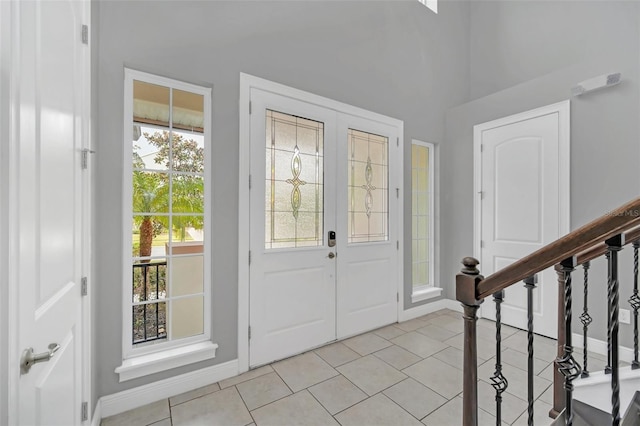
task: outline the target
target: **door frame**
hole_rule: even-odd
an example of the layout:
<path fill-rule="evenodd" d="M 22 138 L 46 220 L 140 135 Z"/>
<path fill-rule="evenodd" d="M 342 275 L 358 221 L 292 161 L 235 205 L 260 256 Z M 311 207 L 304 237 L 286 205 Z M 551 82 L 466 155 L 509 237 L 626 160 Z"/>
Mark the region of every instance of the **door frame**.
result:
<path fill-rule="evenodd" d="M 481 198 L 482 162 L 481 149 L 482 135 L 484 131 L 546 115 L 557 113 L 559 121 L 558 133 L 559 137 L 559 178 L 560 182 L 559 195 L 559 227 L 560 237 L 570 232 L 570 107 L 570 99 L 511 115 L 487 122 L 475 125 L 473 129 L 474 171 L 474 221 L 473 252 L 475 258 L 479 258 L 481 251 L 481 228 L 482 224 L 481 209 Z M 479 314 L 482 316 L 482 306 Z"/>
<path fill-rule="evenodd" d="M 23 348 L 19 348 L 18 331 L 19 322 L 18 297 L 19 290 L 17 261 L 19 254 L 19 222 L 18 163 L 20 152 L 19 140 L 20 80 L 20 26 L 14 23 L 20 20 L 20 2 L 0 2 L 0 67 L 1 71 L 0 90 L 0 139 L 8 142 L 0 148 L 3 154 L 0 158 L 0 200 L 7 209 L 0 212 L 0 256 L 2 254 L 0 280 L 0 342 L 8 342 L 1 345 L 0 356 L 0 377 L 6 384 L 7 396 L 0 399 L 0 424 L 12 424 L 19 411 L 19 359 Z M 92 261 L 93 243 L 92 198 L 95 174 L 89 157 L 89 167 L 82 172 L 81 184 L 82 198 L 79 222 L 82 245 L 80 260 L 82 277 L 87 277 L 89 293 L 81 299 L 82 342 L 80 366 L 82 401 L 88 403 L 87 413 L 88 419 L 82 424 L 90 424 L 93 419 L 92 368 L 92 313 L 94 266 Z M 84 49 L 81 84 L 83 88 L 81 111 L 81 150 L 92 150 L 93 144 L 91 82 L 91 43 L 79 47 Z M 91 1 L 83 0 L 84 5 L 81 20 L 88 26 L 91 22 Z M 80 169 L 82 152 L 78 151 L 76 164 Z"/>
<path fill-rule="evenodd" d="M 250 170 L 250 101 L 251 89 L 254 88 L 306 102 L 351 115 L 368 118 L 392 125 L 397 127 L 399 135 L 397 143 L 400 149 L 398 166 L 396 170 L 399 188 L 398 205 L 398 249 L 397 254 L 398 258 L 397 285 L 399 296 L 397 304 L 397 313 L 399 318 L 402 308 L 404 280 L 403 269 L 404 262 L 403 243 L 404 236 L 403 213 L 403 139 L 404 129 L 402 121 L 288 86 L 244 73 L 240 73 L 239 116 L 239 154 L 238 245 L 238 374 L 249 370 L 249 338 L 248 334 L 250 310 L 249 303 L 249 286 L 250 282 L 248 257 L 250 248 L 250 216 L 249 212 L 250 202 L 249 182 Z"/>

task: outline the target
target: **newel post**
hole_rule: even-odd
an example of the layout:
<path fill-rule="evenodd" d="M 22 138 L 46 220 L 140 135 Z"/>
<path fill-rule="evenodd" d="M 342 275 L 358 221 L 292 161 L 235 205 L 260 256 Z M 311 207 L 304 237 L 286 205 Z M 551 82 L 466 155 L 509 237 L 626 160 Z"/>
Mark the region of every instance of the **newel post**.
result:
<path fill-rule="evenodd" d="M 464 267 L 459 274 L 456 275 L 456 299 L 461 302 L 464 312 L 463 316 L 464 322 L 464 336 L 463 353 L 464 357 L 463 372 L 463 426 L 477 426 L 478 422 L 477 385 L 477 341 L 476 326 L 477 318 L 476 313 L 482 301 L 476 300 L 477 286 L 483 278 L 479 273 L 477 267 L 479 261 L 471 257 L 465 257 L 462 261 Z"/>

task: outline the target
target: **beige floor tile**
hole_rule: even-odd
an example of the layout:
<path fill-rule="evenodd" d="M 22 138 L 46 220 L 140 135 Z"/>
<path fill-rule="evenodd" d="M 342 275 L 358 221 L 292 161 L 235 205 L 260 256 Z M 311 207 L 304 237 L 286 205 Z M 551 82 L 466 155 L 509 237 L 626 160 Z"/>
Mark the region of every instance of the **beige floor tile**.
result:
<path fill-rule="evenodd" d="M 534 335 L 534 357 L 550 362 L 556 358 L 557 352 L 557 345 L 556 341 L 539 335 Z M 528 340 L 527 333 L 523 331 L 518 331 L 518 332 L 503 340 L 503 348 L 511 348 L 515 350 L 527 354 Z"/>
<path fill-rule="evenodd" d="M 428 357 L 446 348 L 448 346 L 443 343 L 416 332 L 410 332 L 391 340 L 391 342 L 406 349 L 415 354 L 423 358 Z"/>
<path fill-rule="evenodd" d="M 401 371 L 403 372 L 446 398 L 452 398 L 462 391 L 462 382 L 463 374 L 461 370 L 432 357 L 430 357 Z"/>
<path fill-rule="evenodd" d="M 172 423 L 170 418 L 167 418 L 154 423 L 148 426 L 172 426 Z"/>
<path fill-rule="evenodd" d="M 534 401 L 534 418 L 533 418 L 535 426 L 550 426 L 554 420 L 549 417 L 549 412 L 551 408 L 551 404 L 546 403 L 540 400 Z M 528 426 L 528 412 L 526 411 L 512 424 L 515 426 Z"/>
<path fill-rule="evenodd" d="M 431 338 L 442 342 L 458 334 L 458 333 L 446 329 L 434 324 L 429 324 L 424 327 L 422 327 L 416 330 L 419 333 Z"/>
<path fill-rule="evenodd" d="M 164 419 L 170 417 L 170 415 L 168 399 L 165 399 L 122 413 L 112 416 L 106 418 L 101 421 L 101 426 L 145 426 Z"/>
<path fill-rule="evenodd" d="M 315 350 L 315 353 L 321 357 L 325 361 L 329 364 L 334 367 L 341 365 L 354 360 L 360 357 L 360 355 L 340 342 L 332 344 Z"/>
<path fill-rule="evenodd" d="M 294 393 L 335 376 L 339 373 L 312 351 L 307 353 L 290 358 L 273 364 L 273 367 Z"/>
<path fill-rule="evenodd" d="M 428 426 L 458 426 L 462 425 L 462 399 L 457 397 L 445 404 L 422 420 L 422 423 Z M 495 417 L 479 408 L 478 413 L 478 424 L 481 426 L 495 426 L 496 422 Z"/>
<path fill-rule="evenodd" d="M 421 360 L 421 358 L 405 349 L 395 345 L 392 345 L 373 354 L 395 368 L 401 370 Z"/>
<path fill-rule="evenodd" d="M 289 395 L 292 393 L 287 386 L 278 375 L 274 372 L 256 378 L 236 385 L 236 387 L 247 407 L 250 411 L 272 402 Z"/>
<path fill-rule="evenodd" d="M 421 426 L 420 422 L 384 395 L 378 394 L 336 415 L 336 418 L 342 426 L 387 426 L 391 425 L 398 426 Z"/>
<path fill-rule="evenodd" d="M 540 377 L 552 382 L 555 369 L 556 368 L 555 363 L 552 362 L 548 364 L 546 368 L 536 375 Z"/>
<path fill-rule="evenodd" d="M 260 376 L 274 371 L 270 365 L 266 365 L 253 370 L 248 371 L 242 374 L 219 382 L 220 388 L 223 389 L 237 384 Z"/>
<path fill-rule="evenodd" d="M 523 400 L 515 396 L 507 391 L 502 394 L 502 405 L 501 403 L 502 420 L 509 424 L 513 423 L 527 408 L 527 403 Z M 495 390 L 488 384 L 482 381 L 478 381 L 478 406 L 485 410 L 494 417 L 496 413 Z"/>
<path fill-rule="evenodd" d="M 496 325 L 495 321 L 486 319 L 478 319 L 477 324 L 479 329 L 485 329 L 490 332 L 495 336 L 495 329 Z M 519 329 L 501 323 L 501 335 L 503 339 L 504 339 L 516 333 Z"/>
<path fill-rule="evenodd" d="M 524 371 L 528 371 L 528 356 L 525 352 L 524 357 L 522 352 L 517 351 L 511 348 L 504 348 L 502 352 L 502 359 L 503 363 L 511 365 Z M 534 374 L 538 375 L 547 367 L 552 364 L 550 361 L 546 361 L 535 357 L 535 346 L 534 349 Z"/>
<path fill-rule="evenodd" d="M 171 406 L 177 405 L 196 398 L 220 390 L 218 383 L 214 383 L 214 384 L 196 389 L 173 397 L 169 399 Z"/>
<path fill-rule="evenodd" d="M 538 399 L 550 405 L 550 407 L 553 403 L 553 385 L 543 392 Z"/>
<path fill-rule="evenodd" d="M 368 355 L 386 347 L 391 346 L 391 343 L 385 339 L 373 333 L 368 333 L 345 340 L 343 343 L 350 348 L 362 356 Z"/>
<path fill-rule="evenodd" d="M 369 355 L 339 367 L 338 371 L 357 386 L 369 395 L 372 395 L 385 389 L 405 379 L 406 375 L 399 371 L 372 355 Z"/>
<path fill-rule="evenodd" d="M 479 339 L 477 342 L 477 352 L 479 363 L 487 360 L 491 358 L 495 355 L 495 342 L 493 339 L 489 340 L 483 339 Z M 443 342 L 447 345 L 454 347 L 460 350 L 463 350 L 464 337 L 462 333 L 461 333 Z"/>
<path fill-rule="evenodd" d="M 313 386 L 308 389 L 313 395 L 324 407 L 330 414 L 335 414 L 369 397 L 361 390 L 343 376 L 340 375 L 326 381 Z"/>
<path fill-rule="evenodd" d="M 395 325 L 391 325 L 372 331 L 377 335 L 385 339 L 390 340 L 403 334 L 407 332 L 405 331 Z"/>
<path fill-rule="evenodd" d="M 462 333 L 464 330 L 462 315 L 463 314 L 458 313 L 451 315 L 442 315 L 435 318 L 429 320 L 429 323 L 439 326 L 455 333 Z"/>
<path fill-rule="evenodd" d="M 462 370 L 463 366 L 463 352 L 457 348 L 451 347 L 447 347 L 447 348 L 433 355 L 433 357 L 450 365 L 458 369 Z"/>
<path fill-rule="evenodd" d="M 404 409 L 418 419 L 422 419 L 430 413 L 447 402 L 447 399 L 438 394 L 411 378 L 407 379 L 383 391 L 383 393 L 394 401 Z"/>
<path fill-rule="evenodd" d="M 173 407 L 172 408 L 172 414 L 173 426 L 199 426 L 203 425 L 238 426 L 245 426 L 253 421 L 243 401 L 235 387 L 231 387 L 211 394 L 206 395 Z"/>
<path fill-rule="evenodd" d="M 307 426 L 338 426 L 338 424 L 333 418 L 322 406 L 308 391 L 304 390 L 253 411 L 252 414 L 257 426 L 282 426 L 286 425 Z"/>
<path fill-rule="evenodd" d="M 420 318 L 416 318 L 414 319 L 399 323 L 395 326 L 407 332 L 414 331 L 427 325 L 428 323 L 427 321 Z"/>

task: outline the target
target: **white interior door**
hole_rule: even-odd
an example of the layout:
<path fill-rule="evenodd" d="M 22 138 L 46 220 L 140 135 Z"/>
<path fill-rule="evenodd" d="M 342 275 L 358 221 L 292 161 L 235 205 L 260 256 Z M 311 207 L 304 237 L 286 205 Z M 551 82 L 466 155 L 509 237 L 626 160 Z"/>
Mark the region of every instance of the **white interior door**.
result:
<path fill-rule="evenodd" d="M 13 107 L 16 114 L 13 145 L 16 150 L 16 167 L 11 184 L 11 200 L 15 202 L 11 219 L 12 252 L 15 260 L 14 287 L 17 299 L 15 315 L 18 347 L 11 347 L 16 362 L 25 349 L 32 348 L 35 356 L 41 354 L 44 362 L 35 364 L 17 376 L 18 362 L 12 366 L 15 370 L 17 397 L 10 413 L 10 425 L 72 425 L 81 423 L 81 410 L 83 375 L 82 307 L 80 282 L 82 263 L 82 204 L 81 155 L 82 141 L 88 134 L 85 118 L 88 113 L 88 47 L 82 43 L 82 25 L 88 15 L 88 3 L 75 1 L 13 2 L 12 14 L 20 35 L 12 40 L 12 50 L 19 66 L 15 71 Z"/>
<path fill-rule="evenodd" d="M 337 205 L 338 231 L 337 311 L 338 339 L 380 326 L 395 322 L 397 317 L 398 222 L 399 218 L 397 168 L 399 163 L 398 128 L 381 122 L 345 114 L 340 114 L 338 129 L 338 201 Z"/>
<path fill-rule="evenodd" d="M 480 146 L 476 174 L 479 208 L 476 213 L 479 224 L 479 258 L 483 275 L 487 276 L 507 266 L 513 262 L 550 243 L 568 232 L 569 145 L 568 130 L 568 102 L 475 126 L 475 143 Z M 538 275 L 538 286 L 533 293 L 534 332 L 555 338 L 557 333 L 557 282 L 553 269 L 549 269 Z M 503 323 L 526 329 L 527 323 L 527 302 L 525 284 L 516 284 L 506 289 L 502 310 Z M 490 297 L 482 307 L 482 315 L 495 320 L 495 305 Z"/>
<path fill-rule="evenodd" d="M 395 322 L 397 317 L 399 203 L 397 194 L 400 159 L 398 138 L 401 126 L 339 112 L 332 108 L 251 87 L 250 142 L 250 162 L 251 184 L 250 192 L 249 341 L 249 366 L 253 367 L 299 353 L 335 340 Z"/>
<path fill-rule="evenodd" d="M 328 247 L 327 232 L 335 230 L 335 162 L 325 160 L 335 158 L 335 113 L 327 109 L 256 89 L 251 90 L 251 145 L 250 238 L 250 366 L 265 364 L 336 339 L 335 290 L 336 261 L 334 248 Z"/>

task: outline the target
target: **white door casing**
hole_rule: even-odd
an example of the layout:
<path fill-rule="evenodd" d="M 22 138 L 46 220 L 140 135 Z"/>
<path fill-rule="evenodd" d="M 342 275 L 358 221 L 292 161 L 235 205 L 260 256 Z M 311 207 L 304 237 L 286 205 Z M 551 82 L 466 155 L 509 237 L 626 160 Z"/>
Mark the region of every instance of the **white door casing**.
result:
<path fill-rule="evenodd" d="M 89 140 L 90 83 L 88 46 L 82 43 L 82 25 L 89 20 L 89 2 L 77 1 L 39 2 L 15 2 L 11 4 L 12 22 L 16 24 L 11 35 L 13 65 L 11 79 L 11 151 L 9 232 L 11 265 L 10 278 L 10 298 L 16 303 L 9 313 L 10 328 L 9 351 L 10 381 L 9 424 L 37 425 L 72 425 L 81 423 L 81 403 L 84 397 L 88 398 L 90 386 L 87 375 L 88 347 L 84 338 L 89 323 L 83 324 L 83 317 L 88 318 L 88 303 L 83 303 L 81 292 L 81 278 L 87 257 L 83 247 L 87 240 L 83 210 L 88 206 L 85 193 L 88 189 L 81 167 L 82 150 Z M 34 354 L 47 353 L 50 344 L 56 344 L 60 346 L 49 361 L 33 365 L 28 373 L 20 375 L 20 356 L 26 348 L 33 348 Z"/>
<path fill-rule="evenodd" d="M 246 195 L 250 203 L 244 204 L 241 188 L 240 198 L 241 218 L 244 205 L 248 212 L 248 229 L 243 232 L 241 226 L 239 250 L 243 250 L 243 236 L 249 240 L 250 264 L 246 273 L 240 265 L 239 306 L 239 371 L 293 355 L 332 341 L 395 322 L 398 314 L 397 292 L 402 281 L 399 242 L 402 223 L 400 212 L 401 143 L 402 122 L 249 76 L 241 75 L 260 87 L 246 87 L 244 93 L 251 106 L 244 122 L 241 109 L 241 159 L 240 174 L 250 172 L 251 189 Z M 312 247 L 278 248 L 265 248 L 265 217 L 265 196 L 270 189 L 265 189 L 265 175 L 269 174 L 265 166 L 266 111 L 273 111 L 323 123 L 323 178 L 323 226 L 318 244 Z M 374 182 L 370 188 L 376 208 L 383 205 L 389 216 L 385 220 L 386 232 L 383 241 L 348 243 L 348 166 L 347 133 L 350 129 L 387 141 L 387 177 L 380 174 L 379 165 L 372 164 L 373 179 L 384 179 L 384 184 Z M 252 161 L 244 161 L 242 142 L 243 124 L 248 127 L 246 154 Z M 328 247 L 328 231 L 336 231 L 337 245 Z M 250 340 L 242 331 L 243 324 L 250 325 Z M 360 179 L 365 175 L 366 161 L 357 172 Z M 288 168 L 292 152 L 279 164 Z M 248 298 L 248 306 L 242 304 L 243 293 Z M 308 174 L 308 164 L 302 171 Z M 293 191 L 290 181 L 287 190 Z M 247 283 L 245 291 L 243 276 Z"/>
<path fill-rule="evenodd" d="M 569 101 L 567 101 L 474 126 L 475 174 L 476 201 L 475 206 L 475 251 L 483 275 L 487 276 L 557 239 L 569 231 Z M 534 332 L 555 338 L 557 334 L 557 282 L 553 268 L 538 274 L 538 285 L 534 292 Z M 526 330 L 527 319 L 526 308 L 526 291 L 523 284 L 515 284 L 506 290 L 502 306 L 502 322 Z M 482 305 L 482 316 L 495 320 L 495 305 L 491 297 Z"/>

